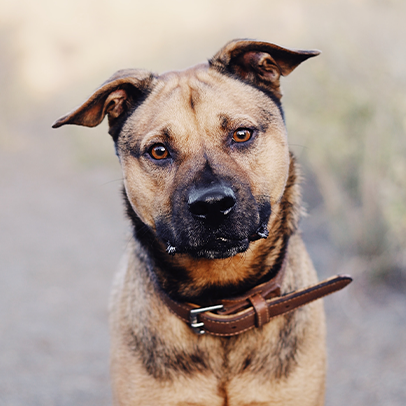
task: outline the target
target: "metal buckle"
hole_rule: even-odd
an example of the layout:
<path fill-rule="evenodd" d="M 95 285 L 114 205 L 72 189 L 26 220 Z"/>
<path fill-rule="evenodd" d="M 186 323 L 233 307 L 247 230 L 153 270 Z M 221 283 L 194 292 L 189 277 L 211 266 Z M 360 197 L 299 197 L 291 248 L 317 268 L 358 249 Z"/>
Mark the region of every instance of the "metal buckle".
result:
<path fill-rule="evenodd" d="M 190 326 L 196 334 L 201 335 L 205 334 L 206 332 L 204 329 L 204 323 L 199 321 L 198 318 L 198 314 L 206 312 L 211 311 L 219 310 L 223 308 L 222 304 L 218 305 L 217 305 L 206 307 L 198 308 L 190 310 L 189 316 L 190 318 Z"/>

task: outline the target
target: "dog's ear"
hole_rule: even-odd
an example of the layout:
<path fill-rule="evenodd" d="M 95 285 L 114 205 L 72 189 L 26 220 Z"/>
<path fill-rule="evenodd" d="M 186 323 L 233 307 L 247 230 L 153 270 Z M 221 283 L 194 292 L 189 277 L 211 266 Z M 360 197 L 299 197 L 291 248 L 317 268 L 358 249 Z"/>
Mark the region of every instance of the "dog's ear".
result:
<path fill-rule="evenodd" d="M 292 72 L 300 63 L 311 57 L 319 55 L 320 51 L 314 50 L 296 50 L 284 48 L 277 45 L 265 42 L 246 40 L 233 40 L 227 44 L 209 61 L 211 66 L 223 73 L 230 74 L 239 78 L 246 82 L 272 92 L 278 99 L 282 96 L 279 83 L 280 75 L 285 76 Z"/>
<path fill-rule="evenodd" d="M 148 94 L 154 81 L 154 77 L 150 72 L 136 69 L 126 69 L 117 72 L 105 82 L 80 106 L 71 112 L 57 120 L 51 127 L 57 128 L 67 124 L 72 124 L 90 127 L 94 127 L 101 123 L 105 115 L 108 115 L 110 128 L 115 120 L 121 116 L 138 103 Z"/>

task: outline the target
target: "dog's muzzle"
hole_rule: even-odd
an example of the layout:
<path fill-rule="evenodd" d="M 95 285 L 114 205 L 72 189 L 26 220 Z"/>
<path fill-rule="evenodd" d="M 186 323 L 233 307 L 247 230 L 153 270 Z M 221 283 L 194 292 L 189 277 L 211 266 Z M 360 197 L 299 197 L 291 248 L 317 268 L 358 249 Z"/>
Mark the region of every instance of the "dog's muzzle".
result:
<path fill-rule="evenodd" d="M 271 211 L 269 201 L 258 202 L 252 194 L 249 186 L 242 184 L 233 185 L 228 179 L 207 179 L 203 182 L 196 182 L 188 188 L 179 188 L 174 195 L 171 215 L 159 218 L 156 223 L 157 236 L 166 244 L 166 249 L 169 254 L 189 254 L 196 258 L 218 259 L 231 257 L 248 249 L 250 242 L 268 236 L 267 225 Z"/>

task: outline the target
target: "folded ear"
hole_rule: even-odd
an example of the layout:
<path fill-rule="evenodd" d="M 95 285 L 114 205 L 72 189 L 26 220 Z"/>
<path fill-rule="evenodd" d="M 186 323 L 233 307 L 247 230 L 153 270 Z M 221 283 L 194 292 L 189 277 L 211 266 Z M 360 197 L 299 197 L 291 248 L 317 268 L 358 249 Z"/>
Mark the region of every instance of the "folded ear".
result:
<path fill-rule="evenodd" d="M 131 69 L 126 69 L 117 72 L 105 82 L 80 106 L 71 112 L 57 120 L 51 127 L 57 128 L 67 124 L 75 124 L 90 127 L 94 127 L 101 123 L 105 115 L 108 114 L 109 124 L 111 128 L 113 121 L 122 115 L 149 93 L 155 77 L 149 72 L 143 70 Z"/>
<path fill-rule="evenodd" d="M 286 76 L 296 68 L 302 62 L 311 57 L 319 55 L 320 51 L 314 50 L 296 50 L 284 48 L 271 43 L 247 40 L 233 40 L 227 44 L 209 61 L 211 66 L 223 73 L 227 73 L 238 77 L 246 82 L 272 92 L 276 96 L 280 99 L 281 96 L 279 80 L 281 75 Z"/>

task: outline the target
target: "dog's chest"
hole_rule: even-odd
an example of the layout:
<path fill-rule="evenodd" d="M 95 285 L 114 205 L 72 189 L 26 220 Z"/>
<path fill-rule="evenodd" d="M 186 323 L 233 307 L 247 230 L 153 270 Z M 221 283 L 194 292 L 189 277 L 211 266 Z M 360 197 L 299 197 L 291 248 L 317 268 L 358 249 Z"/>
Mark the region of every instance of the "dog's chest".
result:
<path fill-rule="evenodd" d="M 180 376 L 191 378 L 201 373 L 213 375 L 219 380 L 229 379 L 246 374 L 259 374 L 264 378 L 269 380 L 287 377 L 296 364 L 296 357 L 298 346 L 297 322 L 294 313 L 276 319 L 261 329 L 248 332 L 236 337 L 222 338 L 210 336 L 197 336 L 189 330 L 187 326 L 173 316 L 161 323 L 152 325 L 147 329 L 145 325 L 140 329 L 133 330 L 129 342 L 129 348 L 141 361 L 146 373 L 159 380 L 169 381 Z M 163 329 L 157 329 L 156 325 L 160 325 Z"/>
<path fill-rule="evenodd" d="M 145 373 L 156 379 L 167 381 L 179 376 L 192 377 L 200 373 L 210 374 L 220 379 L 247 374 L 258 374 L 267 379 L 279 378 L 287 375 L 295 366 L 297 353 L 302 339 L 303 309 L 276 318 L 262 328 L 254 329 L 234 337 L 222 338 L 207 335 L 199 336 L 194 334 L 189 326 L 172 313 L 160 299 L 142 261 L 131 254 L 126 269 L 117 275 L 115 292 L 112 299 L 114 306 L 111 310 L 113 315 L 117 312 L 120 316 L 121 322 L 118 330 L 125 336 L 124 340 L 129 352 L 140 360 Z"/>

